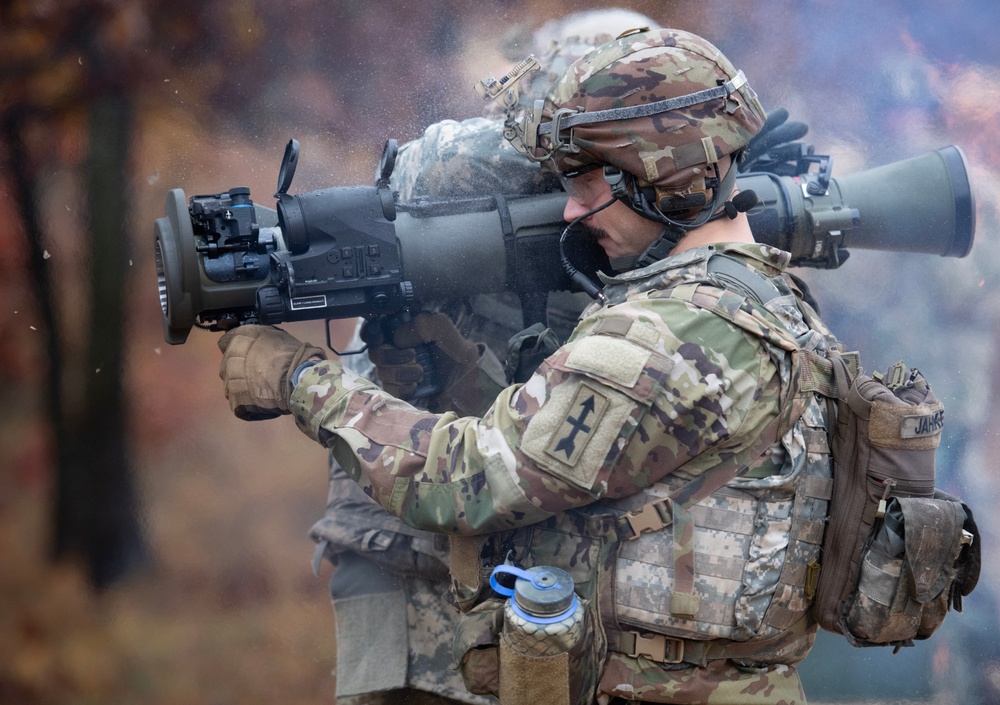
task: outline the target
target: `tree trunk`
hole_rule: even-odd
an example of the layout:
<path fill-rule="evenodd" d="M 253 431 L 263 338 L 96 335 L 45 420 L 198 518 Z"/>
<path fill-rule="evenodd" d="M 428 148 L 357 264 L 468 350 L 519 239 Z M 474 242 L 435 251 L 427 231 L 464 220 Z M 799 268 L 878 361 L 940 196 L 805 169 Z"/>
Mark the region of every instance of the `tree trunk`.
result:
<path fill-rule="evenodd" d="M 3 137 L 7 146 L 10 181 L 14 190 L 11 196 L 20 214 L 27 247 L 29 275 L 36 305 L 39 311 L 45 356 L 44 409 L 51 433 L 55 467 L 52 548 L 53 557 L 58 559 L 79 553 L 82 546 L 82 536 L 78 531 L 81 522 L 72 499 L 76 494 L 70 472 L 71 444 L 66 442 L 69 432 L 63 394 L 63 348 L 59 333 L 60 327 L 55 301 L 55 293 L 45 258 L 41 216 L 39 212 L 38 176 L 26 150 L 24 133 L 29 117 L 24 109 L 14 106 L 3 117 Z"/>
<path fill-rule="evenodd" d="M 127 174 L 133 111 L 129 97 L 123 93 L 99 96 L 91 106 L 89 156 L 86 174 L 86 193 L 89 206 L 90 274 L 90 307 L 86 361 L 83 370 L 86 379 L 83 411 L 76 427 L 74 461 L 86 498 L 86 526 L 77 528 L 86 531 L 85 555 L 94 585 L 101 588 L 123 576 L 146 561 L 146 547 L 137 513 L 138 509 L 131 458 L 124 388 L 125 293 L 130 259 L 128 220 L 131 201 Z"/>

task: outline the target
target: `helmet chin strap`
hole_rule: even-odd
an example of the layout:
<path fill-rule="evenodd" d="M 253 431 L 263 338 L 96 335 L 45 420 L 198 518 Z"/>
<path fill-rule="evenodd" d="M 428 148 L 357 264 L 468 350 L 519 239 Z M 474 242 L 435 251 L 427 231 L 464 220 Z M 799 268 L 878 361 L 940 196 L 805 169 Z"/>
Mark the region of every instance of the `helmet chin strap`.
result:
<path fill-rule="evenodd" d="M 683 237 L 687 234 L 687 230 L 673 225 L 666 225 L 660 235 L 641 253 L 616 258 L 610 262 L 617 271 L 622 272 L 644 267 L 666 258 L 673 250 Z"/>
<path fill-rule="evenodd" d="M 641 253 L 609 258 L 611 267 L 618 272 L 644 267 L 667 257 L 688 232 L 724 215 L 734 220 L 739 213 L 749 210 L 759 201 L 753 190 L 743 191 L 731 200 L 727 200 L 720 206 L 721 195 L 733 193 L 737 170 L 731 166 L 718 188 L 714 191 L 712 202 L 691 221 L 677 221 L 651 206 L 639 192 L 632 179 L 627 179 L 623 171 L 605 165 L 605 178 L 612 187 L 612 198 L 605 203 L 577 217 L 564 228 L 559 240 L 560 255 L 563 268 L 574 282 L 586 293 L 602 303 L 606 303 L 606 299 L 599 286 L 572 265 L 565 253 L 564 243 L 570 231 L 583 220 L 609 207 L 619 200 L 623 201 L 638 214 L 648 219 L 664 223 L 663 232 Z M 642 206 L 636 208 L 628 194 L 626 181 L 633 181 L 633 190 L 643 202 Z"/>

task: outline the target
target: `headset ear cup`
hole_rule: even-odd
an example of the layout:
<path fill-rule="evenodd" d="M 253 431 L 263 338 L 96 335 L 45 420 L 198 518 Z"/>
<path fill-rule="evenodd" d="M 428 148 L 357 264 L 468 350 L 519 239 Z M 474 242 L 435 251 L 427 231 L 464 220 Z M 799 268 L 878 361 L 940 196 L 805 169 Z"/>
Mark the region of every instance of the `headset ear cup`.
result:
<path fill-rule="evenodd" d="M 634 176 L 616 167 L 609 165 L 604 166 L 604 177 L 611 188 L 612 196 L 629 204 L 633 209 L 637 209 L 641 212 L 647 213 L 646 217 L 650 217 L 655 208 L 657 201 L 656 189 L 651 186 L 640 186 Z"/>

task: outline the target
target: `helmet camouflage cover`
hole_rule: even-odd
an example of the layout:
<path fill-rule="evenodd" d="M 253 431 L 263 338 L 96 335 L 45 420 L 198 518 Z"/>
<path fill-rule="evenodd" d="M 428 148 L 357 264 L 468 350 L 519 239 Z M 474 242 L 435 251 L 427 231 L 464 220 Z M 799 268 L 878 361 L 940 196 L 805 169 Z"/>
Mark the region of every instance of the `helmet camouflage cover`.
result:
<path fill-rule="evenodd" d="M 651 114 L 623 118 L 608 112 L 606 119 L 560 128 L 558 137 L 538 140 L 541 147 L 553 151 L 554 168 L 568 173 L 594 163 L 609 164 L 636 178 L 642 186 L 655 186 L 660 198 L 704 190 L 705 169 L 725 156 L 741 151 L 760 130 L 766 115 L 755 94 L 742 76 L 716 46 L 696 35 L 676 29 L 645 29 L 625 34 L 593 50 L 577 60 L 549 90 L 541 119 L 558 118 L 560 111 L 569 116 L 641 106 L 654 108 Z M 690 105 L 657 112 L 652 104 L 709 90 L 716 89 Z"/>

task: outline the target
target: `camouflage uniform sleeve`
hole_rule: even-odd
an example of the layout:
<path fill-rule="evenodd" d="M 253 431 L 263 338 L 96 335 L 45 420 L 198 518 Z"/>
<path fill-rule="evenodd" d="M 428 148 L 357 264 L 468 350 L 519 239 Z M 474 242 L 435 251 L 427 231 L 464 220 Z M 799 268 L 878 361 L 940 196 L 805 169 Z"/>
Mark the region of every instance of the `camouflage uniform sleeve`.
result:
<path fill-rule="evenodd" d="M 291 407 L 300 429 L 324 445 L 374 500 L 413 527 L 459 534 L 494 532 L 537 522 L 557 513 L 601 499 L 630 495 L 685 465 L 684 471 L 698 473 L 717 464 L 720 453 L 735 452 L 740 443 L 753 441 L 753 430 L 765 426 L 773 405 L 755 403 L 773 387 L 774 370 L 757 342 L 713 313 L 690 310 L 682 302 L 668 301 L 657 305 L 676 309 L 671 323 L 646 315 L 642 307 L 616 306 L 614 316 L 603 312 L 584 321 L 567 344 L 546 360 L 527 383 L 505 388 L 482 418 L 427 413 L 391 397 L 370 383 L 342 372 L 336 362 L 322 361 L 304 373 L 292 395 Z"/>

